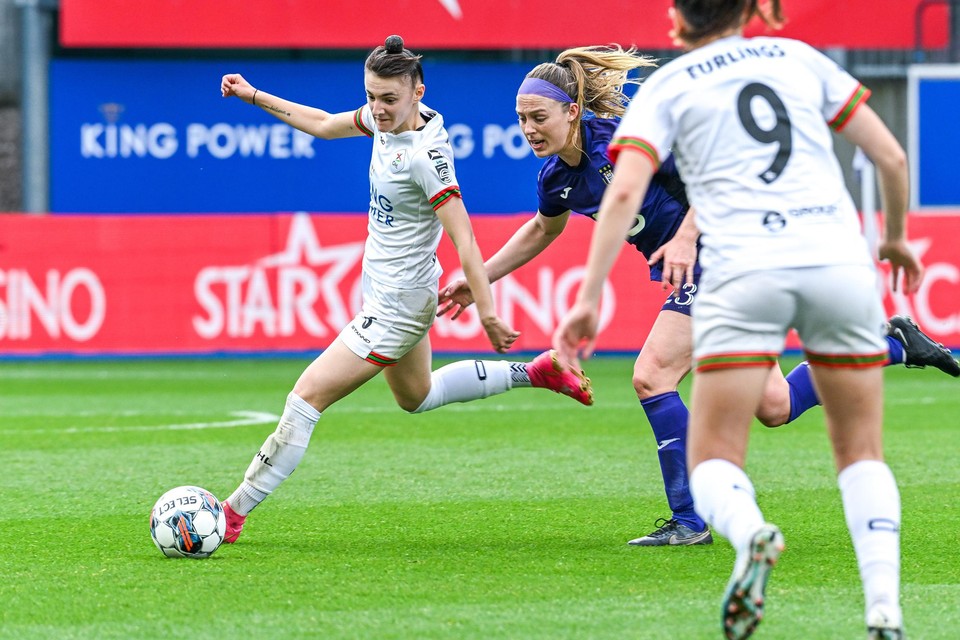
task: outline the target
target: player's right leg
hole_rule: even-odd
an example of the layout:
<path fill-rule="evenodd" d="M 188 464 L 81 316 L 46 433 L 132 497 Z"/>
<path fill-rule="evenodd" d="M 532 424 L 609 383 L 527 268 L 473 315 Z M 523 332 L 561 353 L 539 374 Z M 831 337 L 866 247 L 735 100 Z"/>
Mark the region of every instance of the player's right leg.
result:
<path fill-rule="evenodd" d="M 354 353 L 338 338 L 304 370 L 292 391 L 287 396 L 283 413 L 275 430 L 262 445 L 246 470 L 243 481 L 224 502 L 227 525 L 225 541 L 232 544 L 239 537 L 248 514 L 280 485 L 296 468 L 304 456 L 315 426 L 326 408 L 349 394 L 378 373 L 381 368 L 362 359 Z"/>
<path fill-rule="evenodd" d="M 671 517 L 657 519 L 654 532 L 628 541 L 633 546 L 674 546 L 712 543 L 711 531 L 693 508 L 693 498 L 690 492 L 686 456 L 688 411 L 677 391 L 678 384 L 689 372 L 692 355 L 691 340 L 691 320 L 688 314 L 673 309 L 660 311 L 634 365 L 633 385 L 654 435 L 663 482 Z"/>
<path fill-rule="evenodd" d="M 822 388 L 829 435 L 834 447 L 838 476 L 845 516 L 860 570 L 866 602 L 866 624 L 876 638 L 897 638 L 902 631 L 902 616 L 899 603 L 900 579 L 900 534 L 901 512 L 899 490 L 891 470 L 883 460 L 881 427 L 882 417 L 882 374 L 879 368 L 863 370 L 829 369 L 813 366 L 813 372 Z"/>
<path fill-rule="evenodd" d="M 785 376 L 778 367 L 772 371 L 765 393 L 757 412 L 757 417 L 765 426 L 776 427 L 789 423 L 809 409 L 820 404 L 820 399 L 813 385 L 808 362 L 802 362 Z M 930 365 L 951 376 L 960 377 L 960 365 L 949 350 L 926 335 L 911 318 L 897 315 L 888 320 L 886 340 L 889 359 L 886 366 L 904 365 L 908 368 L 925 368 Z"/>
<path fill-rule="evenodd" d="M 882 439 L 883 402 L 883 366 L 887 360 L 887 341 L 878 329 L 883 324 L 883 309 L 875 288 L 873 270 L 865 268 L 836 267 L 812 272 L 803 290 L 804 317 L 797 325 L 818 388 L 822 397 L 828 432 L 832 443 L 846 521 L 853 543 L 865 594 L 867 627 L 881 631 L 888 637 L 902 630 L 900 603 L 900 537 L 901 515 L 899 490 L 891 471 L 883 460 Z M 841 296 L 844 300 L 843 306 L 834 304 Z"/>

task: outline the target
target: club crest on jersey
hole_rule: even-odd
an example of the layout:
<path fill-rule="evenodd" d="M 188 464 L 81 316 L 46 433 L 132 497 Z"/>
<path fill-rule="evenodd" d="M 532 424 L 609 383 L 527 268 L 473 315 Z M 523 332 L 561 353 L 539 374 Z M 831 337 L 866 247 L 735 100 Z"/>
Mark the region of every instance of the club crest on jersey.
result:
<path fill-rule="evenodd" d="M 402 150 L 395 152 L 393 160 L 391 161 L 391 165 L 392 171 L 396 173 L 401 171 L 405 168 L 405 164 L 407 155 L 407 149 L 402 149 Z"/>
<path fill-rule="evenodd" d="M 610 163 L 607 163 L 597 170 L 601 176 L 606 184 L 610 184 L 612 180 L 613 176 L 613 169 Z"/>
<path fill-rule="evenodd" d="M 441 181 L 445 184 L 449 184 L 452 182 L 452 178 L 450 166 L 443 154 L 437 150 L 431 149 L 427 151 L 429 159 L 433 161 L 434 167 Z"/>

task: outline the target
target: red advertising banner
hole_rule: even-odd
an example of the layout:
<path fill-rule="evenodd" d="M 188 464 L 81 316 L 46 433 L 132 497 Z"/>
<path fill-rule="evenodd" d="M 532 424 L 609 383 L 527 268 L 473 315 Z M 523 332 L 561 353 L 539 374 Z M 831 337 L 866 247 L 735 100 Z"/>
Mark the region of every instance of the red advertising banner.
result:
<path fill-rule="evenodd" d="M 366 232 L 366 215 L 310 215 L 303 213 L 286 215 L 62 216 L 0 215 L 0 357 L 58 354 L 199 354 L 322 350 L 359 310 L 360 264 Z M 592 228 L 590 220 L 575 215 L 564 234 L 544 254 L 493 286 L 499 314 L 523 334 L 514 349 L 533 353 L 547 348 L 555 326 L 571 304 L 581 281 Z M 914 297 L 886 294 L 887 311 L 912 315 L 933 338 L 955 347 L 960 346 L 960 248 L 951 240 L 960 234 L 960 215 L 912 218 L 910 227 L 914 246 L 928 269 L 922 290 Z M 599 350 L 637 352 L 666 296 L 658 284 L 649 282 L 647 265 L 638 253 L 627 247 L 615 267 L 604 296 Z M 470 310 L 454 323 L 445 317 L 438 319 L 430 336 L 435 349 L 442 352 L 492 352 L 476 315 Z M 527 219 L 524 215 L 480 216 L 473 221 L 484 255 L 490 255 Z M 439 250 L 444 283 L 458 276 L 456 253 L 446 239 Z"/>
<path fill-rule="evenodd" d="M 249 48 L 371 49 L 392 33 L 401 34 L 412 49 L 554 49 L 612 42 L 652 49 L 671 49 L 667 11 L 673 0 L 614 0 L 588 7 L 578 0 L 408 0 L 378 4 L 375 8 L 359 12 L 356 3 L 345 0 L 268 0 L 240 5 L 214 0 L 158 0 L 136 3 L 125 0 L 60 0 L 60 37 L 63 47 Z M 794 0 L 785 4 L 789 23 L 781 33 L 823 47 L 912 49 L 916 46 L 915 23 L 919 16 L 924 47 L 941 48 L 947 41 L 947 7 L 917 0 Z"/>

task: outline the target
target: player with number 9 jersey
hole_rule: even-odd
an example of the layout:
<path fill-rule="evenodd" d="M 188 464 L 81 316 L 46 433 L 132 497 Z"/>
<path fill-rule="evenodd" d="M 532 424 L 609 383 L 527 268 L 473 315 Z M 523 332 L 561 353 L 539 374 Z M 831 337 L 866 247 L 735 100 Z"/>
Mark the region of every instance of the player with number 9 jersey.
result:
<path fill-rule="evenodd" d="M 878 246 L 878 257 L 891 262 L 894 290 L 901 284 L 907 293 L 918 291 L 924 271 L 905 239 L 908 174 L 904 150 L 866 101 L 869 91 L 829 59 L 804 43 L 776 37 L 743 38 L 744 25 L 755 15 L 774 28 L 784 22 L 779 0 L 674 0 L 672 36 L 687 52 L 655 71 L 634 97 L 609 149 L 617 169 L 601 204 L 582 287 L 553 337 L 561 361 L 578 368 L 578 351 L 592 349 L 598 333 L 598 311 L 603 282 L 619 251 L 620 240 L 663 157 L 674 153 L 702 234 L 703 273 L 693 310 L 694 376 L 688 434 L 689 485 L 696 512 L 734 547 L 737 557 L 720 606 L 724 636 L 730 640 L 746 640 L 764 617 L 765 587 L 785 545 L 781 529 L 765 520 L 745 466 L 750 428 L 790 329 L 798 332 L 826 417 L 846 522 L 856 555 L 865 596 L 868 638 L 890 640 L 903 638 L 899 585 L 900 496 L 894 477 L 882 458 L 883 366 L 891 361 L 874 265 L 833 152 L 831 130 L 838 131 L 877 165 L 885 216 L 885 234 Z"/>
<path fill-rule="evenodd" d="M 701 263 L 706 270 L 715 267 L 714 277 L 777 266 L 794 267 L 829 264 L 871 264 L 854 206 L 846 189 L 825 120 L 833 130 L 840 131 L 871 92 L 831 60 L 803 42 L 781 38 L 725 38 L 698 49 L 662 67 L 648 79 L 617 130 L 609 151 L 614 160 L 625 146 L 643 149 L 656 165 L 673 152 L 697 216 L 697 225 L 701 232 Z M 757 179 L 766 187 L 759 191 L 751 187 Z"/>

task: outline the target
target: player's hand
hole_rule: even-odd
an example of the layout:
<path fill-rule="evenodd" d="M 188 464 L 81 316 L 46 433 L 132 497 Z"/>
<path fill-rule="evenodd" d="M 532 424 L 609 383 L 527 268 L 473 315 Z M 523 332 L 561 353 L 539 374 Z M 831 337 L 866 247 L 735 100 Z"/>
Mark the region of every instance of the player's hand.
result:
<path fill-rule="evenodd" d="M 509 350 L 520 335 L 520 331 L 515 331 L 500 318 L 497 316 L 487 318 L 483 318 L 481 321 L 491 343 L 495 351 L 499 353 L 504 353 Z"/>
<path fill-rule="evenodd" d="M 571 371 L 580 371 L 580 357 L 589 358 L 594 351 L 599 321 L 599 314 L 597 309 L 578 301 L 566 314 L 562 319 L 553 335 L 552 344 L 562 365 Z"/>
<path fill-rule="evenodd" d="M 897 292 L 902 273 L 903 285 L 902 289 L 904 293 L 911 294 L 918 290 L 924 275 L 924 268 L 904 240 L 889 242 L 885 240 L 878 246 L 878 253 L 880 260 L 888 261 L 891 266 L 892 290 Z"/>
<path fill-rule="evenodd" d="M 662 288 L 666 289 L 668 284 L 675 289 L 679 289 L 685 284 L 692 284 L 694 277 L 694 267 L 697 257 L 696 239 L 691 240 L 674 236 L 671 240 L 659 247 L 653 252 L 648 260 L 648 265 L 653 266 L 663 260 L 662 273 L 663 271 Z"/>
<path fill-rule="evenodd" d="M 441 316 L 453 310 L 450 320 L 456 320 L 474 301 L 473 296 L 465 278 L 460 278 L 450 283 L 440 291 L 439 298 L 439 305 L 437 316 Z"/>
<path fill-rule="evenodd" d="M 227 74 L 222 77 L 221 86 L 221 93 L 223 97 L 228 97 L 235 96 L 248 103 L 252 103 L 253 97 L 255 91 L 254 87 L 239 74 Z"/>

